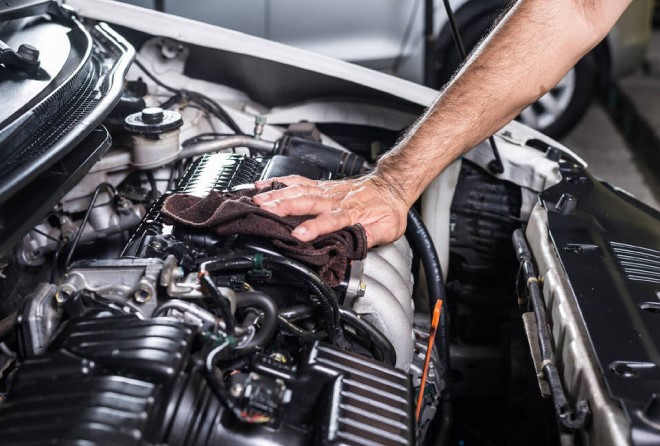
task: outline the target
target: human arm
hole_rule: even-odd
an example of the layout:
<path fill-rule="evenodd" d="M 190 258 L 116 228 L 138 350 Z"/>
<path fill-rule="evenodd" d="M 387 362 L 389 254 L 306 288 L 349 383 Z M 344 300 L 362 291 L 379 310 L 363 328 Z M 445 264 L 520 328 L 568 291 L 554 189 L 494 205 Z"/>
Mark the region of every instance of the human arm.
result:
<path fill-rule="evenodd" d="M 563 77 L 568 70 L 603 38 L 629 4 L 631 0 L 557 0 L 553 1 L 519 0 L 475 51 L 433 104 L 398 144 L 380 159 L 373 173 L 357 179 L 319 183 L 298 177 L 286 177 L 278 179 L 291 187 L 253 198 L 263 208 L 280 215 L 317 215 L 294 230 L 293 235 L 304 242 L 351 224 L 360 223 L 364 226 L 370 246 L 389 242 L 401 236 L 405 228 L 406 212 L 432 180 L 451 162 L 495 132 L 520 113 L 523 108 L 544 94 Z"/>

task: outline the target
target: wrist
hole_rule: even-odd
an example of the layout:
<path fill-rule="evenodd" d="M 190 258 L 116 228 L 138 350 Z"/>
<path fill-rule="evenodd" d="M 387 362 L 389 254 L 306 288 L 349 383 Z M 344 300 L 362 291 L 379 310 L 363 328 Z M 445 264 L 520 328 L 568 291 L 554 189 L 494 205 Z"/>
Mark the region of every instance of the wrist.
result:
<path fill-rule="evenodd" d="M 372 182 L 380 189 L 388 193 L 403 207 L 410 209 L 424 189 L 418 190 L 419 186 L 415 184 L 412 178 L 408 177 L 407 169 L 401 169 L 388 159 L 382 158 L 378 163 L 375 169 L 370 175 Z"/>

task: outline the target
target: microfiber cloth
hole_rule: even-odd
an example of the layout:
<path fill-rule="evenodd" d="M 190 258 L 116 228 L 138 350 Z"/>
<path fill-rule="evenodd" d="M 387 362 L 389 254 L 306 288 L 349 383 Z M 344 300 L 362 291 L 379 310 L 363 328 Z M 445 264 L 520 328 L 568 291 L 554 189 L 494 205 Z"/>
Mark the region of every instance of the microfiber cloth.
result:
<path fill-rule="evenodd" d="M 272 186 L 260 190 L 252 189 L 223 193 L 213 191 L 207 196 L 202 198 L 185 194 L 173 194 L 166 199 L 163 205 L 163 213 L 177 224 L 198 228 L 209 228 L 223 236 L 236 235 L 248 235 L 267 239 L 285 255 L 310 266 L 332 287 L 339 285 L 343 279 L 350 260 L 364 259 L 367 252 L 366 233 L 361 225 L 354 225 L 317 238 L 309 242 L 302 242 L 291 235 L 292 230 L 311 216 L 292 216 L 282 217 L 261 209 L 251 198 L 257 194 L 283 188 L 284 184 L 275 182 Z"/>

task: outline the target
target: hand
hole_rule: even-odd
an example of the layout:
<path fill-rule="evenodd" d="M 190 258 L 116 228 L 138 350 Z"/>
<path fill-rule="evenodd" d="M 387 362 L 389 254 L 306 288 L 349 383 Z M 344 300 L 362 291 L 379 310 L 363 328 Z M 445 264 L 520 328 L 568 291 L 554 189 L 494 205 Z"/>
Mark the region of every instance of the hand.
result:
<path fill-rule="evenodd" d="M 382 178 L 374 174 L 355 179 L 334 181 L 317 181 L 298 176 L 289 176 L 261 181 L 256 183 L 257 188 L 267 187 L 274 181 L 285 183 L 288 187 L 279 190 L 256 195 L 253 199 L 261 208 L 281 216 L 296 215 L 316 215 L 315 218 L 307 220 L 292 231 L 292 235 L 302 241 L 310 241 L 322 235 L 359 223 L 364 227 L 369 247 L 392 242 L 402 236 L 405 230 L 409 206 L 395 188 Z"/>

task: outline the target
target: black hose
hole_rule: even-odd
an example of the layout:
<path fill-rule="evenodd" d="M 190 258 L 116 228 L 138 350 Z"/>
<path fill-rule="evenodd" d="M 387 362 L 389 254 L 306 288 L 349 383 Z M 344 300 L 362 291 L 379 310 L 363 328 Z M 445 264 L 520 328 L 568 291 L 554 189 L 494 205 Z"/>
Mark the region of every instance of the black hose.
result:
<path fill-rule="evenodd" d="M 0 342 L 6 341 L 13 333 L 17 323 L 18 312 L 13 312 L 0 320 Z"/>
<path fill-rule="evenodd" d="M 235 324 L 234 317 L 232 313 L 229 299 L 220 291 L 213 281 L 207 274 L 203 274 L 200 278 L 202 293 L 214 299 L 218 304 L 224 320 L 227 333 L 228 336 L 234 336 L 235 332 Z"/>
<path fill-rule="evenodd" d="M 340 307 L 340 313 L 342 317 L 342 322 L 352 326 L 356 330 L 358 335 L 366 336 L 376 350 L 372 352 L 377 360 L 381 361 L 391 366 L 396 366 L 396 350 L 390 341 L 376 328 L 373 325 L 353 311 L 344 307 Z"/>
<path fill-rule="evenodd" d="M 415 252 L 419 256 L 426 275 L 426 280 L 430 311 L 432 311 L 437 300 L 442 299 L 444 303 L 445 308 L 441 315 L 440 329 L 438 330 L 439 340 L 443 361 L 448 373 L 450 369 L 449 335 L 448 304 L 443 275 L 439 258 L 430 234 L 419 214 L 415 209 L 409 209 L 407 222 L 406 237 L 411 244 Z"/>
<path fill-rule="evenodd" d="M 441 445 L 448 445 L 450 429 L 453 420 L 451 366 L 449 335 L 450 326 L 449 313 L 449 307 L 440 260 L 429 232 L 419 214 L 415 209 L 411 208 L 408 214 L 406 236 L 420 260 L 425 271 L 430 312 L 438 299 L 443 299 L 444 309 L 441 314 L 439 326 L 437 333 L 437 340 L 441 350 L 441 356 L 444 368 L 444 378 L 445 388 L 443 393 L 441 426 L 436 444 Z"/>
<path fill-rule="evenodd" d="M 307 319 L 313 316 L 316 309 L 315 307 L 309 304 L 297 304 L 281 309 L 278 315 L 285 317 L 289 321 L 293 322 L 304 319 Z"/>
<path fill-rule="evenodd" d="M 327 333 L 324 331 L 313 331 L 304 329 L 294 324 L 284 316 L 280 314 L 278 317 L 278 321 L 281 327 L 286 330 L 307 341 L 314 341 L 321 340 L 327 337 Z"/>
<path fill-rule="evenodd" d="M 517 229 L 513 234 L 513 243 L 517 258 L 521 266 L 521 272 L 526 283 L 532 310 L 536 319 L 540 351 L 542 360 L 552 360 L 553 350 L 549 332 L 546 328 L 548 324 L 544 301 L 540 289 L 536 272 L 532 260 L 532 256 L 521 229 Z"/>
<path fill-rule="evenodd" d="M 254 307 L 262 311 L 264 316 L 260 328 L 251 341 L 242 347 L 237 347 L 233 350 L 241 354 L 247 354 L 262 349 L 274 335 L 278 325 L 278 308 L 274 301 L 266 294 L 256 291 L 237 294 L 237 299 L 236 304 L 237 308 L 241 308 Z"/>
<path fill-rule="evenodd" d="M 334 343 L 342 342 L 343 336 L 339 322 L 340 318 L 338 302 L 333 290 L 313 271 L 300 263 L 281 257 L 262 256 L 260 262 L 262 267 L 283 270 L 300 277 L 318 298 L 320 302 L 330 341 Z M 200 266 L 200 270 L 209 272 L 227 269 L 249 269 L 255 267 L 256 255 L 222 257 L 203 262 Z"/>
<path fill-rule="evenodd" d="M 157 185 L 153 172 L 150 170 L 146 170 L 145 173 L 151 189 L 151 199 L 152 201 L 156 201 L 158 199 L 159 193 L 157 186 Z"/>
<path fill-rule="evenodd" d="M 516 255 L 521 267 L 522 278 L 525 280 L 536 323 L 536 329 L 542 364 L 542 371 L 549 385 L 555 410 L 561 424 L 564 428 L 572 430 L 583 428 L 587 422 L 590 414 L 590 410 L 586 401 L 578 401 L 574 410 L 570 405 L 566 397 L 563 385 L 557 368 L 554 362 L 554 354 L 551 337 L 545 306 L 536 271 L 533 262 L 532 256 L 523 233 L 521 229 L 516 229 L 513 234 L 512 239 Z"/>
<path fill-rule="evenodd" d="M 207 382 L 214 393 L 225 407 L 235 415 L 239 419 L 243 418 L 240 408 L 237 405 L 235 400 L 231 396 L 223 381 L 221 372 L 216 369 L 215 365 L 217 361 L 217 357 L 223 350 L 229 346 L 229 342 L 227 340 L 225 343 L 215 348 L 206 356 L 205 367 Z"/>

